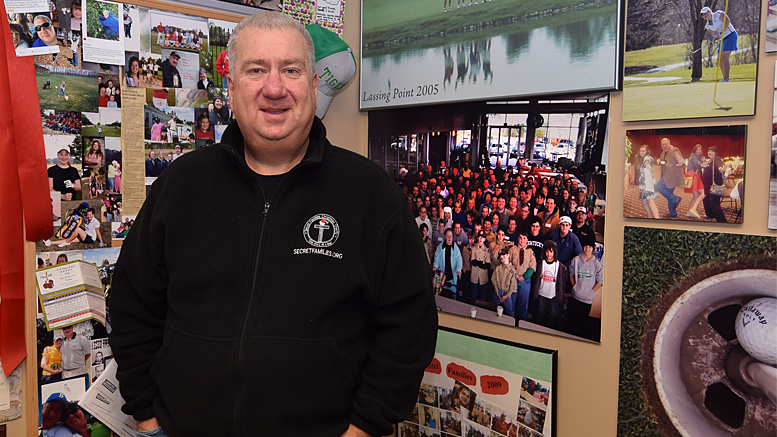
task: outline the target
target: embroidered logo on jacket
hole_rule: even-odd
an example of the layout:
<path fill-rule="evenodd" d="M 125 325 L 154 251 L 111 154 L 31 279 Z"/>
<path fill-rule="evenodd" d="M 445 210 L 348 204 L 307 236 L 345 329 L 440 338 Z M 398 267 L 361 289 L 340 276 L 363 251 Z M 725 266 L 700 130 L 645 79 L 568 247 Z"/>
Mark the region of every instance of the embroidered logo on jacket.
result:
<path fill-rule="evenodd" d="M 331 216 L 326 214 L 316 214 L 307 221 L 303 228 L 303 234 L 306 241 L 313 247 L 330 247 L 337 241 L 340 231 L 339 226 L 335 219 Z"/>

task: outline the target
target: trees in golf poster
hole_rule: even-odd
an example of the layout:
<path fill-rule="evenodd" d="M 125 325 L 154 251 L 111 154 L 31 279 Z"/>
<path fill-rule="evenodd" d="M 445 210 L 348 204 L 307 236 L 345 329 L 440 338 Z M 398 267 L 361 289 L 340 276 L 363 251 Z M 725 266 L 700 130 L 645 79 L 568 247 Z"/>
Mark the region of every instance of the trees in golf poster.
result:
<path fill-rule="evenodd" d="M 555 436 L 556 352 L 479 336 L 441 327 L 439 331 L 435 356 L 427 368 L 419 392 L 417 402 L 408 418 L 397 425 L 397 437 L 439 436 L 496 437 L 522 436 L 526 437 Z"/>
<path fill-rule="evenodd" d="M 769 437 L 777 435 L 777 408 L 767 393 L 774 394 L 774 361 L 777 350 L 774 321 L 774 310 L 777 299 L 777 237 L 626 227 L 624 231 L 623 277 L 618 437 L 665 436 L 690 436 L 721 437 L 726 436 Z M 773 376 L 764 378 L 759 372 L 764 369 Z"/>
<path fill-rule="evenodd" d="M 503 97 L 613 89 L 619 87 L 620 25 L 621 2 L 617 0 L 530 2 L 518 0 L 402 0 L 394 1 L 364 0 L 362 6 L 362 31 L 360 109 L 370 109 L 476 100 Z"/>
<path fill-rule="evenodd" d="M 754 115 L 758 57 L 759 49 L 761 0 L 702 1 L 698 0 L 667 2 L 659 0 L 628 0 L 626 24 L 626 38 L 624 62 L 623 121 L 635 121 Z"/>

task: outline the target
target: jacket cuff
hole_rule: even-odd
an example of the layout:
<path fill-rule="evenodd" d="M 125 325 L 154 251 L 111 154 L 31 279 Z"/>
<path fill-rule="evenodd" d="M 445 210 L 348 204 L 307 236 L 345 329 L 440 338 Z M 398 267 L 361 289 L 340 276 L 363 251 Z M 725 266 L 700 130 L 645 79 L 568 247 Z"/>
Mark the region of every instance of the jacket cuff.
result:
<path fill-rule="evenodd" d="M 150 419 L 156 416 L 155 415 L 152 405 L 135 411 L 131 414 L 136 421 L 141 421 Z"/>
<path fill-rule="evenodd" d="M 370 422 L 356 413 L 352 411 L 350 418 L 350 423 L 367 433 L 371 436 L 376 437 L 381 437 L 385 435 L 390 435 L 391 431 L 387 434 L 385 433 L 386 429 L 383 429 L 379 426 Z"/>

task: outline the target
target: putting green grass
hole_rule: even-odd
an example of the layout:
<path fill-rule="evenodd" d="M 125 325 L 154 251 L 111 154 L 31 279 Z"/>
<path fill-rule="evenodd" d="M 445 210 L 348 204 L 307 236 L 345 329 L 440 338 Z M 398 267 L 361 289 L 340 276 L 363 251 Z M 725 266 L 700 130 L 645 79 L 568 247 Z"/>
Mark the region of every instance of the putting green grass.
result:
<path fill-rule="evenodd" d="M 36 78 L 38 89 L 40 107 L 45 109 L 66 110 L 80 112 L 97 112 L 98 108 L 98 97 L 97 78 L 86 76 L 74 76 L 62 74 L 58 74 L 42 73 L 36 72 Z M 68 97 L 67 101 L 64 97 L 57 97 L 59 86 L 63 80 L 66 84 L 65 92 Z M 43 90 L 43 85 L 49 79 L 51 83 L 51 88 Z"/>
<path fill-rule="evenodd" d="M 121 137 L 121 127 L 106 126 L 102 126 L 101 137 Z M 86 137 L 98 137 L 98 126 L 82 126 L 82 135 Z"/>
<path fill-rule="evenodd" d="M 623 93 L 623 121 L 632 121 L 708 117 L 746 115 L 752 115 L 754 111 L 755 81 L 743 81 L 718 84 L 714 102 L 715 82 L 689 83 L 659 86 L 626 88 Z"/>
<path fill-rule="evenodd" d="M 624 65 L 627 67 L 649 65 L 655 65 L 659 66 L 672 64 L 682 62 L 686 60 L 686 55 L 689 51 L 690 44 L 673 44 L 653 47 L 641 50 L 629 51 L 624 54 Z"/>
<path fill-rule="evenodd" d="M 654 87 L 678 84 L 690 83 L 692 71 L 686 67 L 684 68 L 679 68 L 660 73 L 644 74 L 629 76 L 625 79 L 625 85 L 626 89 L 637 87 Z M 743 64 L 732 66 L 730 72 L 730 80 L 734 82 L 750 81 L 754 81 L 756 77 L 756 64 Z M 702 69 L 702 77 L 698 82 L 702 83 L 715 82 L 717 72 L 717 81 L 722 80 L 722 75 L 716 67 L 711 67 Z M 651 82 L 646 79 L 653 78 L 663 78 L 674 77 L 681 78 L 675 80 L 667 81 Z M 631 80 L 640 78 L 645 80 Z"/>

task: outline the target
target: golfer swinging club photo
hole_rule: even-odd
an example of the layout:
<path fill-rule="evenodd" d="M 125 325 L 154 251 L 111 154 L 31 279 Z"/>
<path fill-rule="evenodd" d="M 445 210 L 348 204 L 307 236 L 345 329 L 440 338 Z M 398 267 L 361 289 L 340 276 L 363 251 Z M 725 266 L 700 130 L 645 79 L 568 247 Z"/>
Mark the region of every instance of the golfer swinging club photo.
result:
<path fill-rule="evenodd" d="M 623 115 L 623 121 L 658 120 L 753 115 L 755 111 L 756 80 L 758 61 L 761 1 L 755 0 L 712 0 L 667 3 L 656 0 L 630 0 L 627 7 Z"/>

